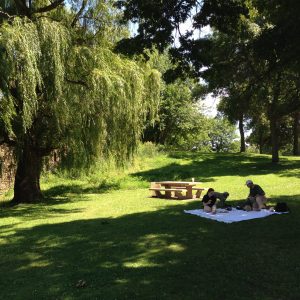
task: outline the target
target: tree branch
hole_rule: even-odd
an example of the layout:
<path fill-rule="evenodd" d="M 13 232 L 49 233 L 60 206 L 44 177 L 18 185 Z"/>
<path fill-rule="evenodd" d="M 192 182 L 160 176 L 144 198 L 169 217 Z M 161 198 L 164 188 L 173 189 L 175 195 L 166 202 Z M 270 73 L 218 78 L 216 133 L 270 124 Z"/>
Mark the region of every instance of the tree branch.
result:
<path fill-rule="evenodd" d="M 56 8 L 60 5 L 63 4 L 64 0 L 57 0 L 53 2 L 50 5 L 42 7 L 34 11 L 33 13 L 41 13 L 50 11 Z"/>
<path fill-rule="evenodd" d="M 82 3 L 81 7 L 74 18 L 71 24 L 71 27 L 74 27 L 80 16 L 85 8 L 87 4 L 87 0 L 83 0 Z"/>
<path fill-rule="evenodd" d="M 8 19 L 14 17 L 5 12 L 1 10 L 0 11 L 0 16 L 1 16 Z"/>
<path fill-rule="evenodd" d="M 26 6 L 26 2 L 22 0 L 14 0 L 15 4 L 17 8 L 20 12 L 20 13 L 24 14 L 24 15 L 29 17 L 30 15 L 30 9 Z"/>
<path fill-rule="evenodd" d="M 87 87 L 88 87 L 87 83 L 81 80 L 71 80 L 67 78 L 66 77 L 66 81 L 69 83 L 80 85 Z"/>

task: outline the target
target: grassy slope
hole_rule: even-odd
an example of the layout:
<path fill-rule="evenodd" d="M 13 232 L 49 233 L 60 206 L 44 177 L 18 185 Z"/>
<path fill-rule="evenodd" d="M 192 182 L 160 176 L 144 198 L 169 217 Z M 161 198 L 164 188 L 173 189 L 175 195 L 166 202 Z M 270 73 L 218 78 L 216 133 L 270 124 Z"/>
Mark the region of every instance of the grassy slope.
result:
<path fill-rule="evenodd" d="M 0 299 L 208 299 L 299 299 L 300 289 L 298 282 L 300 272 L 299 243 L 300 221 L 300 158 L 282 158 L 280 165 L 271 165 L 269 156 L 249 155 L 237 155 L 193 154 L 177 153 L 167 157 L 162 155 L 139 162 L 129 175 L 119 174 L 113 179 L 98 184 L 95 177 L 91 180 L 69 180 L 52 177 L 44 178 L 43 185 L 48 201 L 37 205 L 22 205 L 12 208 L 2 208 L 0 212 Z M 244 184 L 246 178 L 250 178 L 261 185 L 273 201 L 286 201 L 292 210 L 291 214 L 231 224 L 220 223 L 185 214 L 183 210 L 199 207 L 199 201 L 179 201 L 148 198 L 148 181 L 170 179 L 190 180 L 193 176 L 207 187 L 213 187 L 219 191 L 229 191 L 231 201 L 242 200 L 248 192 Z M 76 288 L 76 283 L 81 279 L 86 281 L 86 288 Z"/>

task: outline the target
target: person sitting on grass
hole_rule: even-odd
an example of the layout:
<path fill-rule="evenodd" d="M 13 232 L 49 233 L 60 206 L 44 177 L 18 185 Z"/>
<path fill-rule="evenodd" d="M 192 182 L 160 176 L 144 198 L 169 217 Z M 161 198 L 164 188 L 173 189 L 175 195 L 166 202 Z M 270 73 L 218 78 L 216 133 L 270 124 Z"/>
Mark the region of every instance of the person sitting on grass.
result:
<path fill-rule="evenodd" d="M 249 211 L 253 210 L 254 211 L 260 211 L 261 209 L 265 209 L 266 207 L 267 198 L 266 198 L 264 190 L 258 185 L 254 184 L 252 180 L 247 180 L 246 183 L 247 187 L 250 189 L 248 197 L 244 205 L 244 210 Z"/>
<path fill-rule="evenodd" d="M 227 192 L 222 193 L 214 192 L 216 191 L 212 188 L 209 188 L 207 192 L 204 196 L 202 200 L 205 212 L 210 212 L 214 214 L 216 213 L 217 206 L 216 204 L 218 198 L 219 200 L 222 208 L 225 207 L 225 201 L 229 195 L 229 193 Z"/>

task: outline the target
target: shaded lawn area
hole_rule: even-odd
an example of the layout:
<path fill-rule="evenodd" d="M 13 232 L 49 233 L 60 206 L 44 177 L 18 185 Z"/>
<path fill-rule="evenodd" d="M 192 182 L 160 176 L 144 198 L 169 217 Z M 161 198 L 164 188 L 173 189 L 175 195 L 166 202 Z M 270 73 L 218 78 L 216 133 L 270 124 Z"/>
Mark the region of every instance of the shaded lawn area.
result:
<path fill-rule="evenodd" d="M 269 155 L 233 154 L 226 153 L 220 154 L 208 153 L 210 154 L 202 154 L 182 152 L 175 152 L 170 154 L 168 164 L 161 166 L 160 164 L 156 169 L 156 161 L 153 159 L 150 169 L 134 173 L 133 176 L 138 176 L 148 181 L 163 180 L 167 177 L 173 180 L 191 179 L 193 177 L 203 182 L 214 182 L 219 178 L 231 176 L 235 178 L 248 177 L 253 177 L 262 178 L 274 174 L 278 177 L 291 177 L 300 178 L 300 157 L 280 157 L 280 163 L 276 164 L 271 163 Z"/>
<path fill-rule="evenodd" d="M 279 201 L 287 201 L 293 213 L 285 215 L 274 215 L 267 218 L 229 224 L 220 223 L 182 213 L 184 209 L 194 209 L 199 207 L 199 201 L 179 201 L 148 198 L 149 193 L 146 188 L 113 190 L 99 193 L 97 188 L 80 188 L 80 184 L 63 184 L 58 188 L 45 184 L 48 201 L 37 205 L 21 205 L 17 207 L 0 209 L 0 270 L 1 274 L 0 289 L 1 299 L 237 299 L 299 299 L 300 291 L 299 283 L 300 265 L 299 253 L 300 209 L 299 177 L 288 175 L 298 173 L 299 160 L 289 160 L 272 173 L 272 165 L 259 156 L 255 165 L 255 157 L 246 157 L 226 156 L 227 161 L 223 166 L 233 163 L 224 174 L 219 167 L 225 156 L 206 161 L 211 167 L 206 176 L 201 169 L 203 156 L 182 156 L 167 158 L 163 166 L 146 170 L 130 175 L 144 180 L 156 177 L 160 170 L 169 180 L 175 164 L 182 179 L 187 179 L 185 174 L 187 165 L 202 173 L 204 184 L 227 188 L 231 193 L 233 202 L 241 200 L 248 191 L 243 185 L 245 175 L 258 180 L 271 188 Z M 79 280 L 87 281 L 84 288 L 75 287 Z M 259 169 L 263 164 L 269 172 L 260 174 Z M 234 175 L 234 168 L 240 169 L 240 175 Z M 249 165 L 259 167 L 252 170 Z M 177 165 L 182 167 L 183 175 Z"/>

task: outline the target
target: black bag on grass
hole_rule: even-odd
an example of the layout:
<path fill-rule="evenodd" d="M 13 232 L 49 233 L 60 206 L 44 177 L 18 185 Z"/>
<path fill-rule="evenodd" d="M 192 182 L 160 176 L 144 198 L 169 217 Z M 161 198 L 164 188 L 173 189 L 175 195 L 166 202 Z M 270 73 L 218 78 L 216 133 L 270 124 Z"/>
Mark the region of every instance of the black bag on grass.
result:
<path fill-rule="evenodd" d="M 275 207 L 275 209 L 274 207 L 275 212 L 288 212 L 290 211 L 286 203 L 284 202 L 278 202 Z"/>

